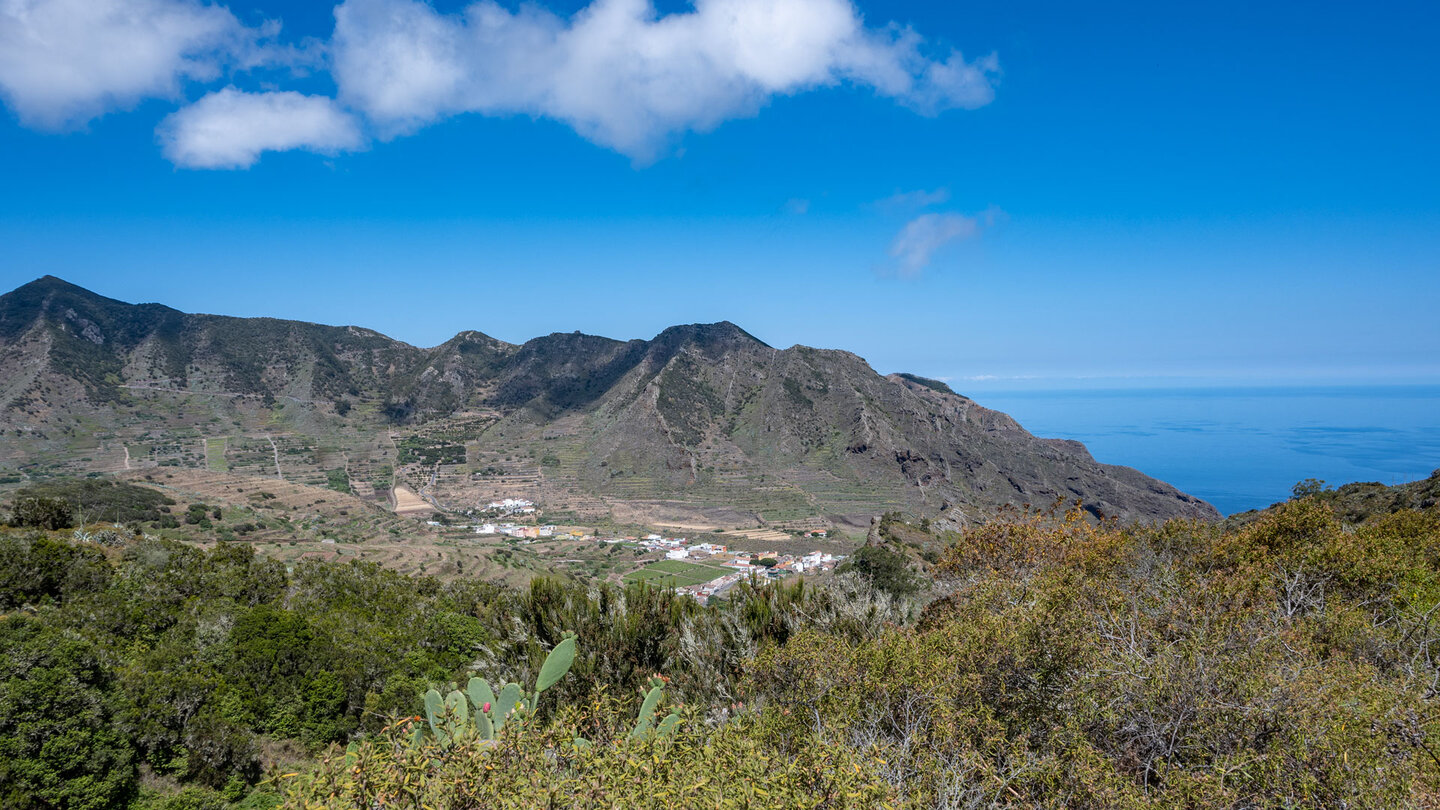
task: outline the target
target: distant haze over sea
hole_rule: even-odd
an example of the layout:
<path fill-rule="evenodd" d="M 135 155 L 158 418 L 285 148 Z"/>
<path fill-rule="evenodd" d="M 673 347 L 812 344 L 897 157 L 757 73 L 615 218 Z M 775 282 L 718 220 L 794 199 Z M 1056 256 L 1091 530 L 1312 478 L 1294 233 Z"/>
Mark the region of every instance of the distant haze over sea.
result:
<path fill-rule="evenodd" d="M 1007 412 L 1037 436 L 1082 440 L 1099 462 L 1132 466 L 1206 500 L 1226 514 L 1267 506 L 1288 497 L 1292 486 L 1303 478 L 1319 478 L 1334 486 L 1353 481 L 1374 481 L 1390 484 L 1423 478 L 1440 465 L 1440 385 L 1233 387 L 967 391 L 961 382 L 956 389 L 987 407 Z"/>

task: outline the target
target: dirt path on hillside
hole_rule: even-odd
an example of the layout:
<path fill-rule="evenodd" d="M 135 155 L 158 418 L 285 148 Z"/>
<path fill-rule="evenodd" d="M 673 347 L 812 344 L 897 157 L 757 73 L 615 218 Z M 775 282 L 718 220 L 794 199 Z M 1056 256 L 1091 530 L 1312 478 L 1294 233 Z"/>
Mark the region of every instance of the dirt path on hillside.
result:
<path fill-rule="evenodd" d="M 267 434 L 265 439 L 270 443 L 274 457 L 274 461 L 277 479 L 284 480 L 283 475 L 281 472 L 279 457 L 278 448 L 272 437 Z"/>

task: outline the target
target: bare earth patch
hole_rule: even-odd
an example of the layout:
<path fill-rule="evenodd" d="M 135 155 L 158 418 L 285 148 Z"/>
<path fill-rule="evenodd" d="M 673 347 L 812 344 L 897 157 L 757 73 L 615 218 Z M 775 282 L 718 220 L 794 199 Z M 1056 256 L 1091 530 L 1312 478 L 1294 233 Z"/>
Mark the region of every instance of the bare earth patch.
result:
<path fill-rule="evenodd" d="M 397 486 L 392 491 L 394 502 L 394 513 L 402 515 L 418 515 L 432 513 L 436 511 L 432 506 L 412 490 L 404 486 Z"/>

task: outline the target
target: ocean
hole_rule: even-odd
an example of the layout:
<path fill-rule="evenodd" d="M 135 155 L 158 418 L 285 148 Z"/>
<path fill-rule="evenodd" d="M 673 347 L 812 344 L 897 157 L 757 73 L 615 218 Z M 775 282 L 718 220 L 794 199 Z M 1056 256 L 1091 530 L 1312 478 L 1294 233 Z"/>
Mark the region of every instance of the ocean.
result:
<path fill-rule="evenodd" d="M 1318 478 L 1333 486 L 1356 481 L 1376 481 L 1389 485 L 1424 478 L 1440 465 L 1440 385 L 1402 386 L 1258 387 L 1021 391 L 990 391 L 967 394 L 981 405 L 1008 413 L 1037 436 L 1083 441 L 1099 462 L 1133 467 L 1206 500 L 1227 515 L 1287 499 L 1294 484 L 1305 478 Z"/>

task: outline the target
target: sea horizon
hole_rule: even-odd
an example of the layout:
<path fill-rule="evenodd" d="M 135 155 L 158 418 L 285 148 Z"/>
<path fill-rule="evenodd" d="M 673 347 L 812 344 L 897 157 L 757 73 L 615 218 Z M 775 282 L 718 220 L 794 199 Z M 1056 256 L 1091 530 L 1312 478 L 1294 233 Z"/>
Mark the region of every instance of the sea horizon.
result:
<path fill-rule="evenodd" d="M 1216 385 L 959 391 L 985 407 L 1005 412 L 1038 437 L 1081 440 L 1098 462 L 1133 467 L 1209 502 L 1226 515 L 1265 507 L 1288 498 L 1295 483 L 1313 477 L 1333 486 L 1364 480 L 1390 485 L 1425 478 L 1440 465 L 1440 384 L 1352 384 Z"/>

